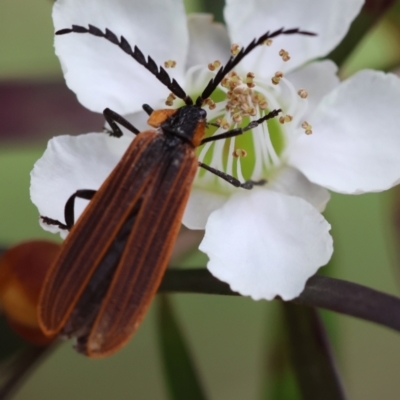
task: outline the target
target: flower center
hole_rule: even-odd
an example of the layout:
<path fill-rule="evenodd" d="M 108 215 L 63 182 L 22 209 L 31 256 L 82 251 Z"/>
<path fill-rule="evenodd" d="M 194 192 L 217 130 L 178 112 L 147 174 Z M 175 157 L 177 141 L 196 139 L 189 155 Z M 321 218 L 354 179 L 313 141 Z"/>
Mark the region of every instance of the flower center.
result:
<path fill-rule="evenodd" d="M 230 130 L 246 126 L 252 121 L 260 118 L 275 109 L 282 109 L 280 116 L 270 120 L 241 135 L 224 140 L 208 142 L 197 150 L 199 161 L 235 177 L 241 181 L 266 179 L 270 180 L 284 163 L 284 150 L 288 141 L 293 140 L 298 134 L 312 134 L 312 126 L 307 122 L 303 120 L 308 107 L 308 94 L 305 89 L 297 88 L 279 71 L 275 72 L 269 79 L 258 78 L 256 72 L 250 71 L 241 72 L 233 71 L 224 77 L 218 89 L 204 102 L 207 109 L 209 126 L 206 136 L 214 136 Z M 207 171 L 199 169 L 196 185 L 224 192 L 228 192 L 233 189 L 231 185 Z M 290 54 L 283 49 L 279 51 L 279 55 L 285 63 L 290 60 Z M 217 71 L 222 63 L 217 60 L 207 66 L 210 71 Z M 230 50 L 234 56 L 240 49 L 235 43 Z M 272 45 L 270 40 L 267 45 Z"/>

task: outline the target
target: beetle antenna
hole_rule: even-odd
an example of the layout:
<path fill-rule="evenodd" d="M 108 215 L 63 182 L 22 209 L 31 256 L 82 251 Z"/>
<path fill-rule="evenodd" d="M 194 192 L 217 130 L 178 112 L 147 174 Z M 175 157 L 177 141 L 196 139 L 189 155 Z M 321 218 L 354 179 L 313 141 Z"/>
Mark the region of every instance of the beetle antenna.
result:
<path fill-rule="evenodd" d="M 233 70 L 240 61 L 245 57 L 254 49 L 258 46 L 264 43 L 266 40 L 274 38 L 280 35 L 300 34 L 302 35 L 315 36 L 316 34 L 311 32 L 305 31 L 301 31 L 299 28 L 287 29 L 282 28 L 271 33 L 269 31 L 257 39 L 255 39 L 246 47 L 241 49 L 237 55 L 230 58 L 226 65 L 220 68 L 215 77 L 210 80 L 203 92 L 196 100 L 196 105 L 201 106 L 205 99 L 209 98 L 213 92 L 221 82 L 227 73 Z"/>
<path fill-rule="evenodd" d="M 133 50 L 131 46 L 126 39 L 122 36 L 118 39 L 117 35 L 108 29 L 106 28 L 105 33 L 100 29 L 89 24 L 87 28 L 82 26 L 74 25 L 70 28 L 62 29 L 55 32 L 56 35 L 60 35 L 72 33 L 88 33 L 92 35 L 105 38 L 122 49 L 126 53 L 132 57 L 149 71 L 176 96 L 184 101 L 188 105 L 194 104 L 192 100 L 185 92 L 175 79 L 171 79 L 170 77 L 163 67 L 158 67 L 154 60 L 149 55 L 147 59 L 136 45 Z"/>

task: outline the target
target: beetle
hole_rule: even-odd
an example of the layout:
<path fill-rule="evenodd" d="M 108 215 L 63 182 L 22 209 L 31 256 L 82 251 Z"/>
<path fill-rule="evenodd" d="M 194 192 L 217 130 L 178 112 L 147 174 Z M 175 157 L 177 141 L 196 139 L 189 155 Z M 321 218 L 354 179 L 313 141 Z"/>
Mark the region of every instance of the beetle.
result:
<path fill-rule="evenodd" d="M 180 226 L 182 217 L 197 170 L 201 167 L 239 188 L 250 189 L 254 186 L 264 184 L 265 180 L 241 182 L 236 178 L 198 161 L 195 154 L 195 148 L 208 142 L 237 136 L 278 115 L 282 110 L 273 110 L 246 126 L 205 138 L 207 113 L 202 107 L 205 99 L 209 98 L 225 76 L 249 53 L 268 39 L 291 34 L 314 35 L 299 29 L 281 29 L 266 33 L 243 48 L 224 65 L 209 82 L 195 102 L 188 96 L 177 81 L 171 79 L 165 69 L 157 66 L 151 57 L 146 58 L 136 46 L 132 48 L 124 37 L 119 37 L 108 29 L 102 30 L 91 25 L 87 27 L 72 25 L 73 27 L 56 31 L 57 36 L 73 33 L 89 34 L 106 39 L 119 47 L 151 73 L 176 96 L 184 101 L 185 105 L 176 109 L 153 110 L 149 105 L 143 105 L 143 109 L 149 116 L 148 124 L 156 129 L 140 131 L 118 113 L 106 108 L 103 114 L 111 129 L 110 134 L 117 137 L 122 135 L 119 124 L 137 135 L 128 148 L 120 161 L 102 185 L 98 191 L 84 189 L 76 191 L 67 201 L 64 209 L 65 223 L 46 216 L 40 216 L 44 222 L 70 231 L 57 258 L 48 272 L 39 301 L 38 312 L 41 329 L 48 335 L 59 334 L 63 336 L 77 338 L 76 350 L 90 357 L 102 357 L 110 355 L 126 344 L 140 324 L 159 286 L 167 266 Z M 91 200 L 78 220 L 74 224 L 74 205 L 76 198 Z"/>

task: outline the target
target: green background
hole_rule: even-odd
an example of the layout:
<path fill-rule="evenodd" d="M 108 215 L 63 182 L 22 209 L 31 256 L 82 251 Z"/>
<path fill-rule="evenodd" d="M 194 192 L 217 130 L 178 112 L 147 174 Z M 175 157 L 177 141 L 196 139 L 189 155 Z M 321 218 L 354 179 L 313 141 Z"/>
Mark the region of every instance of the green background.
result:
<path fill-rule="evenodd" d="M 272 384 L 264 368 L 277 320 L 279 302 L 254 302 L 245 298 L 225 298 L 197 295 L 172 295 L 178 317 L 185 332 L 210 398 L 235 400 L 260 398 L 261 388 Z M 110 399 L 167 399 L 162 373 L 155 328 L 155 303 L 138 332 L 128 346 L 112 357 L 102 360 L 89 360 L 71 350 L 71 343 L 64 344 L 45 360 L 15 396 L 17 400 Z M 333 195 L 326 212 L 335 240 L 335 259 L 329 275 L 363 284 L 389 293 L 398 294 L 400 279 L 399 237 L 395 235 L 392 220 L 395 206 L 400 207 L 400 191 L 393 190 L 387 193 L 358 196 Z M 394 400 L 400 398 L 400 336 L 385 328 L 351 318 L 335 315 L 332 322 L 336 356 L 350 397 L 355 400 L 382 399 Z M 59 65 L 53 51 L 53 29 L 51 19 L 51 1 L 41 0 L 3 0 L 0 4 L 0 75 L 1 81 L 24 80 L 63 80 Z M 44 233 L 38 225 L 38 213 L 29 200 L 29 174 L 34 163 L 44 151 L 46 142 L 33 139 L 22 141 L 0 141 L 0 244 L 11 245 L 23 240 L 46 237 L 54 240 L 55 236 Z M 398 39 L 399 31 L 393 19 L 386 18 L 368 36 L 343 68 L 343 77 L 363 67 L 383 68 L 399 61 Z M 188 4 L 188 10 L 200 10 L 199 4 Z M 70 132 L 54 132 L 55 135 Z"/>

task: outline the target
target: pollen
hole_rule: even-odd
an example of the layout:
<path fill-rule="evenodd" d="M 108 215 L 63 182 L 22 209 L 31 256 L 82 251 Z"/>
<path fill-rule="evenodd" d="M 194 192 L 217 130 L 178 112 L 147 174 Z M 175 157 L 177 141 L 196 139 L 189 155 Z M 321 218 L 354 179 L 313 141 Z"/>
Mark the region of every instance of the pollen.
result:
<path fill-rule="evenodd" d="M 215 71 L 217 69 L 221 66 L 221 62 L 219 60 L 215 60 L 213 63 L 209 63 L 208 65 L 208 69 L 211 71 Z"/>
<path fill-rule="evenodd" d="M 282 115 L 279 119 L 279 122 L 282 124 L 291 122 L 293 119 L 294 118 L 290 115 L 288 114 L 283 116 Z"/>
<path fill-rule="evenodd" d="M 241 49 L 239 45 L 235 43 L 234 42 L 231 46 L 231 53 L 234 57 L 235 56 L 239 53 L 240 49 Z"/>
<path fill-rule="evenodd" d="M 252 72 L 248 72 L 250 73 L 247 73 L 246 79 L 246 83 L 249 88 L 254 88 L 255 86 L 254 80 L 255 76 L 256 75 Z"/>
<path fill-rule="evenodd" d="M 307 90 L 303 89 L 301 89 L 297 92 L 298 94 L 302 99 L 306 99 L 308 96 L 308 94 Z"/>
<path fill-rule="evenodd" d="M 175 60 L 168 60 L 164 62 L 164 67 L 167 68 L 172 68 L 176 67 L 176 63 L 177 64 Z"/>
<path fill-rule="evenodd" d="M 246 150 L 242 149 L 235 149 L 232 154 L 232 156 L 236 158 L 245 157 L 247 156 L 247 154 Z"/>
<path fill-rule="evenodd" d="M 284 76 L 282 72 L 281 71 L 277 71 L 274 76 L 271 80 L 274 85 L 280 84 L 279 83 L 280 81 L 283 77 Z"/>
<path fill-rule="evenodd" d="M 232 118 L 234 122 L 238 124 L 242 122 L 242 116 L 240 112 L 235 112 L 234 114 L 233 112 Z"/>
<path fill-rule="evenodd" d="M 240 86 L 236 86 L 231 93 L 231 98 L 232 98 L 238 95 L 243 95 L 247 96 L 250 92 L 250 88 L 243 85 L 238 85 Z"/>
<path fill-rule="evenodd" d="M 225 118 L 218 118 L 216 122 L 219 126 L 226 130 L 228 130 L 230 128 L 230 124 L 229 123 Z"/>
<path fill-rule="evenodd" d="M 273 40 L 271 39 L 267 39 L 262 43 L 267 46 L 271 46 L 273 44 Z"/>
<path fill-rule="evenodd" d="M 212 110 L 216 108 L 216 103 L 210 98 L 208 98 L 204 100 L 204 102 L 207 106 L 208 104 L 209 109 Z"/>
<path fill-rule="evenodd" d="M 312 127 L 308 122 L 304 121 L 301 126 L 302 126 L 302 128 L 306 131 L 304 132 L 308 135 L 311 135 L 312 133 Z"/>
<path fill-rule="evenodd" d="M 279 52 L 279 54 L 284 62 L 286 62 L 290 60 L 290 56 L 288 52 L 286 50 L 282 49 Z"/>
<path fill-rule="evenodd" d="M 258 106 L 261 110 L 264 110 L 268 108 L 268 103 L 263 95 L 259 93 L 253 93 L 251 99 L 254 106 Z"/>
<path fill-rule="evenodd" d="M 177 98 L 176 97 L 173 93 L 170 93 L 165 102 L 165 103 L 167 106 L 171 106 L 173 105 L 173 101 Z"/>

